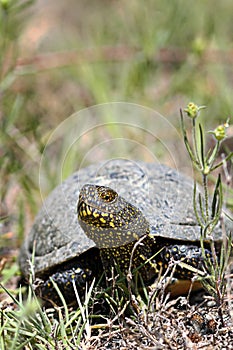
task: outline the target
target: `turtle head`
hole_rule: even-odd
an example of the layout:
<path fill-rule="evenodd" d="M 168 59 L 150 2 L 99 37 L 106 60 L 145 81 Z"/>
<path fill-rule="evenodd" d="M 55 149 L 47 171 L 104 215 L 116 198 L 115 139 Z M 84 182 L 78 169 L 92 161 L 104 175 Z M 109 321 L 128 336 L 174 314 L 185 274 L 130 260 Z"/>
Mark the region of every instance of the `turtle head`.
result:
<path fill-rule="evenodd" d="M 138 240 L 142 236 L 146 234 L 149 230 L 149 224 L 140 210 L 126 201 L 123 197 L 119 196 L 116 191 L 108 187 L 89 184 L 85 184 L 81 189 L 77 209 L 79 222 L 82 228 L 88 237 L 94 241 L 99 248 L 108 248 L 121 246 Z"/>

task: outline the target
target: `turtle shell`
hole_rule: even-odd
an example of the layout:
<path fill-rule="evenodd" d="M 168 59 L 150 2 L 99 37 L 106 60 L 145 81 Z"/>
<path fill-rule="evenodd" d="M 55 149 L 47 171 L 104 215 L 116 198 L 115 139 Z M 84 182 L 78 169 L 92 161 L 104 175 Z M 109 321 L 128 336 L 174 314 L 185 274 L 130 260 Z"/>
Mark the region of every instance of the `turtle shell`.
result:
<path fill-rule="evenodd" d="M 142 211 L 150 223 L 150 228 L 153 235 L 170 239 L 194 242 L 200 240 L 200 227 L 197 223 L 193 209 L 193 180 L 173 169 L 161 164 L 140 162 L 119 159 L 97 164 L 81 169 L 65 180 L 62 184 L 55 188 L 44 202 L 42 207 L 36 218 L 33 226 L 21 249 L 19 260 L 23 274 L 28 276 L 29 266 L 29 261 L 34 253 L 34 265 L 35 273 L 40 275 L 59 265 L 76 257 L 94 247 L 95 243 L 87 237 L 79 225 L 77 217 L 77 201 L 81 187 L 87 183 L 109 186 Z M 221 227 L 216 227 L 214 234 L 214 241 L 221 241 Z M 232 223 L 226 226 L 232 228 Z"/>

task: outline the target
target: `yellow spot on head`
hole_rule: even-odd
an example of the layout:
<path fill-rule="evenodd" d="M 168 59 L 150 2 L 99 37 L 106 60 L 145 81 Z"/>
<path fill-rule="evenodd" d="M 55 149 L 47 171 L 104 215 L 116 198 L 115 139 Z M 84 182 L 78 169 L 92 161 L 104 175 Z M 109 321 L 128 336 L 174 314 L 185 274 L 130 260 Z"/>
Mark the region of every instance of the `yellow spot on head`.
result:
<path fill-rule="evenodd" d="M 86 209 L 88 215 L 90 216 L 92 213 L 88 207 Z"/>
<path fill-rule="evenodd" d="M 100 220 L 102 223 L 106 223 L 106 220 L 102 217 L 101 216 Z"/>
<path fill-rule="evenodd" d="M 115 227 L 114 223 L 112 221 L 108 224 L 112 227 Z"/>

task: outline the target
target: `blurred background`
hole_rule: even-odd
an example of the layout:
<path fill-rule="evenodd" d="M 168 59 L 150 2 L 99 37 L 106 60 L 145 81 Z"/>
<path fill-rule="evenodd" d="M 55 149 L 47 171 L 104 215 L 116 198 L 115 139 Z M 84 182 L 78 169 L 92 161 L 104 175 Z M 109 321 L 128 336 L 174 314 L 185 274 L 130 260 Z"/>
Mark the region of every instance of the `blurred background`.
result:
<path fill-rule="evenodd" d="M 10 245 L 13 261 L 24 235 L 28 231 L 44 197 L 64 178 L 78 168 L 100 160 L 123 156 L 132 159 L 154 160 L 174 166 L 188 174 L 193 173 L 184 149 L 180 129 L 179 109 L 185 107 L 189 101 L 209 107 L 200 115 L 206 130 L 212 129 L 232 115 L 233 79 L 233 4 L 232 0 L 214 1 L 198 0 L 194 2 L 179 0 L 167 2 L 156 0 L 141 1 L 103 0 L 84 1 L 70 0 L 63 1 L 41 0 L 36 1 L 0 0 L 0 107 L 1 135 L 0 152 L 1 180 L 1 219 L 0 251 L 4 256 Z M 229 127 L 226 147 L 232 150 L 232 127 Z M 75 152 L 69 151 L 75 142 Z"/>

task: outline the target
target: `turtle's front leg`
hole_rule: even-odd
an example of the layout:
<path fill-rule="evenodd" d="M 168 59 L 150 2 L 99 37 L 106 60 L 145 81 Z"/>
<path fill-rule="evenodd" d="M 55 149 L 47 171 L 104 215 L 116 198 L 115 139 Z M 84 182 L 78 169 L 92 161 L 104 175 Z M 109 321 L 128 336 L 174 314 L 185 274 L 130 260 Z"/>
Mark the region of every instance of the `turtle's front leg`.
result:
<path fill-rule="evenodd" d="M 162 250 L 159 255 L 163 268 L 167 268 L 170 261 L 174 261 L 176 265 L 175 276 L 181 279 L 191 279 L 195 275 L 204 276 L 206 272 L 204 259 L 203 255 L 202 248 L 197 245 L 179 244 L 169 245 L 165 246 Z M 210 250 L 204 249 L 205 256 L 207 259 L 212 257 Z"/>
<path fill-rule="evenodd" d="M 52 300 L 61 305 L 61 301 L 57 292 L 52 282 L 53 281 L 55 282 L 65 299 L 68 304 L 70 301 L 75 300 L 75 295 L 74 288 L 73 284 L 75 283 L 78 292 L 80 297 L 84 294 L 87 283 L 89 285 L 95 276 L 92 270 L 86 267 L 81 264 L 77 263 L 77 265 L 69 269 L 59 270 L 52 274 L 43 281 L 42 279 L 41 281 L 36 289 L 37 294 L 46 300 Z"/>

